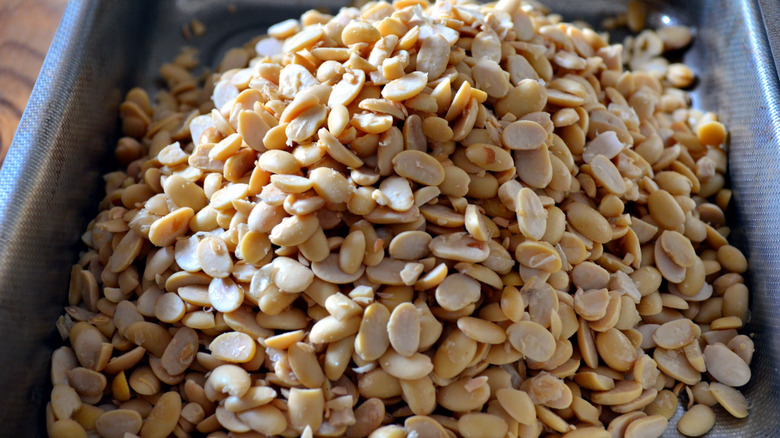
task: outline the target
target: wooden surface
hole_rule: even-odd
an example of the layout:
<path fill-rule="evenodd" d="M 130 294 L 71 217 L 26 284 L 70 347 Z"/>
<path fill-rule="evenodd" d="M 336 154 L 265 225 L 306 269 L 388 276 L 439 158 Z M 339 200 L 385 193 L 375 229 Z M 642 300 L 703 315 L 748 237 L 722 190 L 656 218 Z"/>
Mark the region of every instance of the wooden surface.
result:
<path fill-rule="evenodd" d="M 42 64 L 65 8 L 68 0 L 0 0 L 0 165 L 1 165 L 19 122 Z"/>

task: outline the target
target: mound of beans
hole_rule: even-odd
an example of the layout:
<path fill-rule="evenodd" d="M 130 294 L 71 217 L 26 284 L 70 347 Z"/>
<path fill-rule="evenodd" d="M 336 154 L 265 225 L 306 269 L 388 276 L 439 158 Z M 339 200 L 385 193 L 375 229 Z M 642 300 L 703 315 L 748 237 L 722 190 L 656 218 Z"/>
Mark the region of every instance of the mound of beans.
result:
<path fill-rule="evenodd" d="M 335 16 L 312 10 L 271 27 L 266 35 L 228 52 L 214 74 L 196 75 L 196 54 L 188 49 L 159 71 L 167 87 L 151 100 L 143 89 L 130 90 L 120 108 L 123 134 L 114 153 L 125 169 L 107 174 L 101 210 L 82 237 L 86 247 L 72 270 L 66 312 L 56 324 L 68 344 L 53 352 L 46 422 L 50 437 L 372 437 L 659 437 L 682 402 L 687 411 L 675 426 L 687 436 L 701 436 L 716 424 L 715 405 L 736 418 L 746 417 L 748 404 L 738 389 L 749 381 L 753 342 L 739 331 L 749 319 L 745 256 L 728 242 L 727 131 L 714 114 L 692 109 L 684 88 L 694 79 L 690 68 L 664 60 L 663 52 L 688 46 L 692 32 L 682 26 L 643 31 L 620 45 L 582 24 L 570 24 L 522 0 L 503 0 L 486 5 L 462 1 L 396 0 L 343 8 Z"/>

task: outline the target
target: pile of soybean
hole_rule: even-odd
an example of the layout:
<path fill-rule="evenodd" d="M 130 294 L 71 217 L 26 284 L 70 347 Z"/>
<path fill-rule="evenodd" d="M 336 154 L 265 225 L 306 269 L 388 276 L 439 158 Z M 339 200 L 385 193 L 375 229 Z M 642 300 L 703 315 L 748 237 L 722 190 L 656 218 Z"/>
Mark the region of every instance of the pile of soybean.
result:
<path fill-rule="evenodd" d="M 271 27 L 267 35 L 228 52 L 214 75 L 197 76 L 195 52 L 187 50 L 160 70 L 167 87 L 151 100 L 143 90 L 131 89 L 121 107 L 123 136 L 115 150 L 123 169 L 105 175 L 105 197 L 83 237 L 86 248 L 73 268 L 66 313 L 56 325 L 69 344 L 53 352 L 51 375 L 53 390 L 45 419 L 50 437 L 282 437 L 659 437 L 683 399 L 688 407 L 676 427 L 687 436 L 701 436 L 715 424 L 714 405 L 739 418 L 747 416 L 747 402 L 737 388 L 749 382 L 753 341 L 738 331 L 749 319 L 745 256 L 728 242 L 727 131 L 714 114 L 693 109 L 684 89 L 694 80 L 690 68 L 663 59 L 664 51 L 683 49 L 692 39 L 684 26 L 643 31 L 620 45 L 582 24 L 571 24 L 533 4 L 512 0 L 486 4 L 458 1 L 397 0 L 341 9 L 335 16 L 312 10 Z"/>

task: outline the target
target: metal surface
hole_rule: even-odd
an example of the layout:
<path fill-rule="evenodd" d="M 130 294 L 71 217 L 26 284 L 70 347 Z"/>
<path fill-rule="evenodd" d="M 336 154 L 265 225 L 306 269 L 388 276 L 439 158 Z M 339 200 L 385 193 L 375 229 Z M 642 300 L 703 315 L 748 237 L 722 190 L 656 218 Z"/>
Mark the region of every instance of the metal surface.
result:
<path fill-rule="evenodd" d="M 0 366 L 4 396 L 0 402 L 0 436 L 44 437 L 44 407 L 50 393 L 48 370 L 50 353 L 60 342 L 53 324 L 65 302 L 70 267 L 78 258 L 80 234 L 96 212 L 102 189 L 101 174 L 116 166 L 110 155 L 118 134 L 117 106 L 125 92 L 136 83 L 153 92 L 160 63 L 172 59 L 183 43 L 201 48 L 201 61 L 213 65 L 225 50 L 261 33 L 270 24 L 299 14 L 310 6 L 336 6 L 344 2 L 260 0 L 232 1 L 236 13 L 230 13 L 225 2 L 214 0 L 180 0 L 117 2 L 82 0 L 69 3 L 0 176 Z M 731 131 L 731 175 L 734 192 L 735 239 L 751 262 L 752 321 L 748 328 L 758 347 L 752 364 L 753 380 L 745 387 L 751 407 L 748 419 L 735 420 L 719 407 L 717 426 L 708 437 L 780 437 L 780 381 L 776 365 L 780 360 L 780 300 L 776 293 L 780 284 L 780 129 L 779 86 L 773 50 L 780 49 L 778 20 L 768 20 L 766 28 L 761 16 L 780 17 L 776 2 L 752 0 L 651 1 L 651 23 L 674 22 L 696 27 L 696 41 L 684 58 L 694 66 L 700 80 L 694 95 L 694 106 L 716 111 Z M 554 11 L 562 11 L 567 20 L 583 18 L 596 23 L 601 18 L 625 10 L 623 3 L 610 0 L 573 1 L 544 0 Z M 181 35 L 182 26 L 196 16 L 208 27 L 205 36 L 186 42 Z"/>

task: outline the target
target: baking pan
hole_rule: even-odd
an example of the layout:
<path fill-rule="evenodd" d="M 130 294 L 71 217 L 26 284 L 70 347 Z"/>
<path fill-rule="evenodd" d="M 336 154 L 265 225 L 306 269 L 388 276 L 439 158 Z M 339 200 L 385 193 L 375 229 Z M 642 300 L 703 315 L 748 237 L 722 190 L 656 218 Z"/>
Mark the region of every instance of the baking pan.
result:
<path fill-rule="evenodd" d="M 0 365 L 3 395 L 0 401 L 0 436 L 45 437 L 44 409 L 50 393 L 49 362 L 51 351 L 62 343 L 53 324 L 65 304 L 70 270 L 82 248 L 79 236 L 96 212 L 103 187 L 101 175 L 117 166 L 111 155 L 119 134 L 118 105 L 131 86 L 140 85 L 152 93 L 158 85 L 156 73 L 162 63 L 172 59 L 185 44 L 200 48 L 202 64 L 215 65 L 226 50 L 260 34 L 271 24 L 296 15 L 311 7 L 339 8 L 345 1 L 268 0 L 242 1 L 197 0 L 121 1 L 82 0 L 69 3 L 0 174 Z M 717 407 L 718 421 L 709 437 L 780 437 L 780 382 L 777 365 L 780 361 L 780 231 L 780 128 L 779 85 L 774 54 L 780 51 L 780 4 L 767 0 L 649 1 L 649 24 L 676 23 L 696 28 L 695 41 L 683 58 L 694 67 L 699 79 L 693 95 L 694 107 L 716 111 L 731 133 L 730 174 L 734 192 L 732 240 L 749 256 L 752 320 L 747 328 L 757 347 L 752 366 L 753 378 L 745 389 L 751 407 L 748 419 L 736 420 Z M 594 23 L 625 10 L 625 2 L 610 0 L 546 0 L 542 1 L 567 19 L 584 19 Z M 206 25 L 207 33 L 187 41 L 180 30 L 195 17 Z M 667 436 L 679 436 L 671 427 Z"/>

